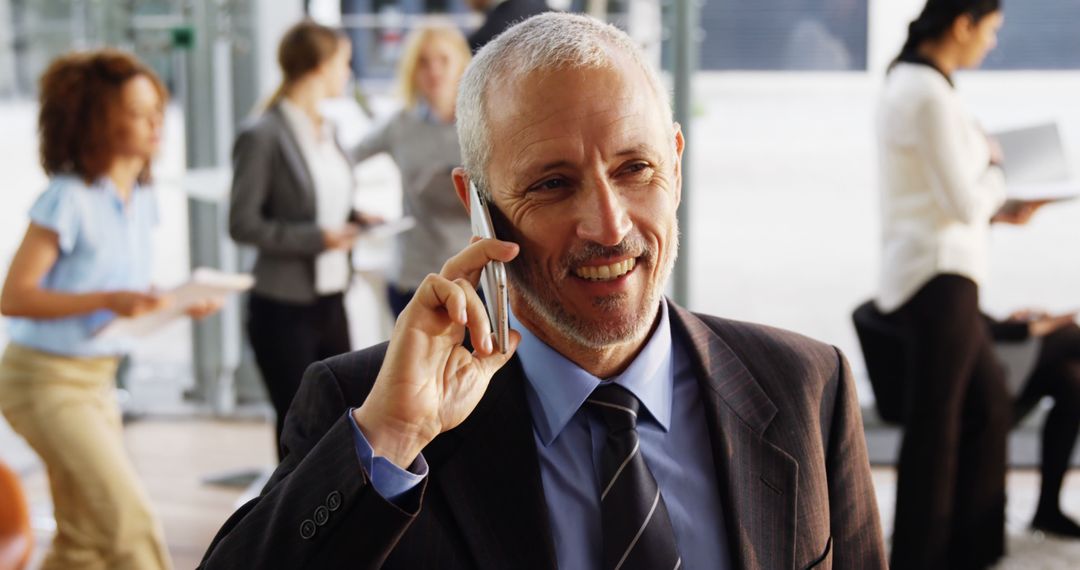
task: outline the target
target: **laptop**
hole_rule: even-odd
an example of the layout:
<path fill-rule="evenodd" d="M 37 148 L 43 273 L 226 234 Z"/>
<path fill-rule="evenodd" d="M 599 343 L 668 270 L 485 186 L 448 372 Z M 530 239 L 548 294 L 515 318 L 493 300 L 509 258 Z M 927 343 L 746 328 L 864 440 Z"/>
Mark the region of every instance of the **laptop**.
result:
<path fill-rule="evenodd" d="M 1073 177 L 1057 124 L 1047 123 L 992 134 L 1001 146 L 1004 157 L 1004 167 L 1008 199 L 1029 201 L 1036 200 L 1062 200 L 1080 197 L 1080 184 Z"/>

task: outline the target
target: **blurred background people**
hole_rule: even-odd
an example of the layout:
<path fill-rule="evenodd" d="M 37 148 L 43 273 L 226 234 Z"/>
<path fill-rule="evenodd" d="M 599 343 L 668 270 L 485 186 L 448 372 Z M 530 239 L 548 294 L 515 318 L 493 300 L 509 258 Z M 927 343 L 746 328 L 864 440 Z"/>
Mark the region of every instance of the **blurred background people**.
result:
<path fill-rule="evenodd" d="M 398 236 L 396 262 L 390 274 L 387 295 L 389 304 L 395 317 L 401 312 L 427 274 L 440 271 L 443 263 L 468 243 L 471 233 L 469 218 L 457 198 L 450 175 L 453 168 L 461 164 L 461 156 L 455 124 L 455 108 L 459 81 L 471 56 L 463 34 L 455 27 L 428 24 L 410 33 L 399 67 L 398 79 L 405 106 L 387 122 L 369 134 L 349 152 L 355 163 L 384 152 L 389 154 L 401 172 L 403 213 L 416 219 L 416 226 Z"/>
<path fill-rule="evenodd" d="M 994 344 L 995 356 L 1005 364 L 1008 388 L 1013 400 L 1013 425 L 1017 425 L 1037 407 L 1048 396 L 1053 402 L 1042 425 L 1039 495 L 1030 529 L 1065 538 L 1080 538 L 1080 527 L 1063 510 L 1061 493 L 1080 426 L 1080 328 L 1076 323 L 1077 313 L 1053 314 L 1037 310 L 1020 310 L 1001 321 L 984 314 L 980 317 L 989 327 Z M 914 379 L 907 368 L 908 340 L 894 315 L 883 315 L 872 301 L 859 306 L 853 317 L 874 391 L 876 406 L 884 420 L 899 423 L 905 406 L 902 397 L 905 387 Z"/>
<path fill-rule="evenodd" d="M 352 275 L 349 253 L 362 225 L 370 220 L 352 210 L 354 182 L 352 167 L 337 142 L 332 124 L 321 115 L 320 103 L 343 95 L 350 76 L 351 43 L 341 31 L 306 20 L 288 29 L 280 43 L 277 57 L 284 79 L 260 116 L 240 132 L 233 147 L 233 175 L 228 231 L 235 241 L 258 248 L 254 271 L 256 281 L 249 299 L 248 333 L 257 364 L 276 413 L 276 434 L 280 436 L 285 415 L 298 388 L 303 371 L 312 362 L 351 350 L 344 300 Z"/>
<path fill-rule="evenodd" d="M 43 567 L 47 569 L 107 568 L 114 569 L 157 569 L 171 567 L 160 526 L 133 467 L 125 454 L 114 382 L 120 356 L 131 349 L 131 339 L 96 337 L 94 333 L 116 316 L 137 316 L 162 308 L 169 300 L 151 292 L 151 232 L 158 219 L 155 194 L 150 185 L 150 162 L 159 145 L 166 91 L 155 74 L 130 54 L 107 50 L 66 55 L 54 61 L 41 78 L 39 124 L 41 164 L 51 180 L 29 211 L 30 223 L 11 265 L 0 298 L 0 311 L 10 318 L 10 341 L 0 361 L 0 408 L 10 424 L 40 456 L 47 467 L 57 532 Z M 216 311 L 217 303 L 206 301 L 189 310 L 194 317 Z"/>
<path fill-rule="evenodd" d="M 884 313 L 894 315 L 910 342 L 903 440 L 899 456 L 892 564 L 894 569 L 981 568 L 991 565 L 1004 554 L 1006 439 L 1012 417 L 1003 370 L 994 355 L 991 334 L 979 311 L 979 287 L 987 274 L 990 220 L 1024 224 L 1038 205 L 1024 204 L 1004 211 L 1005 189 L 1000 152 L 977 124 L 952 86 L 955 71 L 977 67 L 993 47 L 1004 17 L 998 0 L 929 0 L 916 20 L 910 24 L 907 41 L 888 75 L 878 114 L 883 255 L 877 305 Z"/>
<path fill-rule="evenodd" d="M 468 44 L 474 54 L 496 36 L 514 24 L 531 16 L 545 12 L 549 10 L 545 0 L 466 0 L 466 4 L 474 10 L 485 14 L 484 23 L 468 37 Z"/>
<path fill-rule="evenodd" d="M 1061 505 L 1061 492 L 1080 427 L 1080 328 L 1076 323 L 1077 313 L 1051 314 L 1038 310 L 1022 310 L 1014 313 L 1004 321 L 989 320 L 994 339 L 1000 344 L 1016 343 L 1032 339 L 1037 341 L 1031 348 L 1037 351 L 1037 356 L 1027 372 L 1014 401 L 1014 424 L 1032 412 L 1044 397 L 1049 396 L 1054 401 L 1042 425 L 1039 498 L 1030 529 L 1065 538 L 1080 538 L 1080 526 L 1065 514 Z"/>

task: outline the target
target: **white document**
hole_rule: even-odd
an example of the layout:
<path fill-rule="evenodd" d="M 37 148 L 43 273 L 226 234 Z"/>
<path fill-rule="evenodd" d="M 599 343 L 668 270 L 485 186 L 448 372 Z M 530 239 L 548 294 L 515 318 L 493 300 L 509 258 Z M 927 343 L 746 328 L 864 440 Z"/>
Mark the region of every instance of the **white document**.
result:
<path fill-rule="evenodd" d="M 412 229 L 416 224 L 416 219 L 408 215 L 401 218 L 362 228 L 359 235 L 360 238 L 369 239 L 379 239 L 392 236 Z"/>
<path fill-rule="evenodd" d="M 1062 200 L 1080 197 L 1080 183 L 1072 177 L 1069 165 L 1058 127 L 1055 123 L 1048 123 L 997 133 L 993 135 L 1002 147 L 1008 199 L 1027 201 L 1046 200 Z"/>
<path fill-rule="evenodd" d="M 1080 197 L 1080 183 L 1072 181 L 1035 184 L 1007 184 L 1007 196 L 1009 200 L 1022 201 L 1041 201 L 1045 200 L 1052 201 L 1068 200 Z"/>
<path fill-rule="evenodd" d="M 164 309 L 136 317 L 119 317 L 111 321 L 94 334 L 100 338 L 125 337 L 139 337 L 154 333 L 177 319 L 186 315 L 186 311 L 196 303 L 209 299 L 223 301 L 228 295 L 250 289 L 254 284 L 253 276 L 246 274 L 230 274 L 207 268 L 196 268 L 187 282 L 162 294 L 169 297 L 171 302 Z"/>

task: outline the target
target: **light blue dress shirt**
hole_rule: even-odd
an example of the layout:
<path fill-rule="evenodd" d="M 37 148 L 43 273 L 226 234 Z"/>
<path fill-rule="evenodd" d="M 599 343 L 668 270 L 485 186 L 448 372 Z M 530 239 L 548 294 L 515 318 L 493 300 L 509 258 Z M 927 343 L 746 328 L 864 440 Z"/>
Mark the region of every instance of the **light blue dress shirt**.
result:
<path fill-rule="evenodd" d="M 404 495 L 421 483 L 428 473 L 428 464 L 421 453 L 408 470 L 404 470 L 383 456 L 375 455 L 373 449 L 355 421 L 350 421 L 352 428 L 358 460 L 371 481 L 372 485 L 381 496 L 400 505 L 405 501 Z M 352 420 L 354 408 L 349 408 L 347 417 Z"/>
<path fill-rule="evenodd" d="M 730 569 L 731 557 L 726 536 L 719 487 L 706 418 L 697 380 L 685 348 L 673 340 L 666 302 L 661 304 L 658 325 L 644 348 L 624 372 L 609 380 L 633 392 L 647 412 L 639 418 L 638 429 L 642 453 L 659 486 L 669 513 L 685 569 Z M 526 398 L 532 416 L 542 481 L 559 568 L 568 569 L 600 568 L 602 564 L 602 539 L 600 502 L 600 469 L 606 429 L 601 419 L 581 406 L 601 381 L 539 340 L 511 314 L 509 324 L 523 335 L 517 351 L 527 378 Z M 372 472 L 372 450 L 358 429 L 354 429 L 358 453 L 376 489 L 386 498 L 399 498 L 427 475 L 427 463 L 415 463 L 411 473 L 377 458 Z"/>
<path fill-rule="evenodd" d="M 29 216 L 32 223 L 55 232 L 59 239 L 59 257 L 40 283 L 43 288 L 62 293 L 83 293 L 122 290 L 147 291 L 151 285 L 152 255 L 152 231 L 158 220 L 155 193 L 149 188 L 136 186 L 125 205 L 112 181 L 105 176 L 89 186 L 76 176 L 54 176 L 30 209 Z M 85 357 L 120 355 L 131 350 L 131 339 L 94 339 L 93 334 L 115 316 L 111 311 L 100 310 L 92 313 L 57 319 L 9 318 L 9 338 L 15 344 L 59 355 Z"/>

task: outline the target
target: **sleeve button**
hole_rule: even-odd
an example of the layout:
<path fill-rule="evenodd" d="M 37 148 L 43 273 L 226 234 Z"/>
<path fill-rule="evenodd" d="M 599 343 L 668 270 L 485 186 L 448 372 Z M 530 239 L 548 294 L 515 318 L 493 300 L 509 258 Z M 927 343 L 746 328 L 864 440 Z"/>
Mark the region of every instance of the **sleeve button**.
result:
<path fill-rule="evenodd" d="M 340 508 L 342 500 L 341 494 L 337 491 L 332 491 L 328 496 L 326 501 L 326 505 L 328 509 L 332 512 L 336 511 Z"/>
<path fill-rule="evenodd" d="M 309 540 L 315 536 L 317 528 L 314 522 L 310 519 L 306 519 L 301 523 L 300 530 L 300 534 L 303 539 Z"/>

